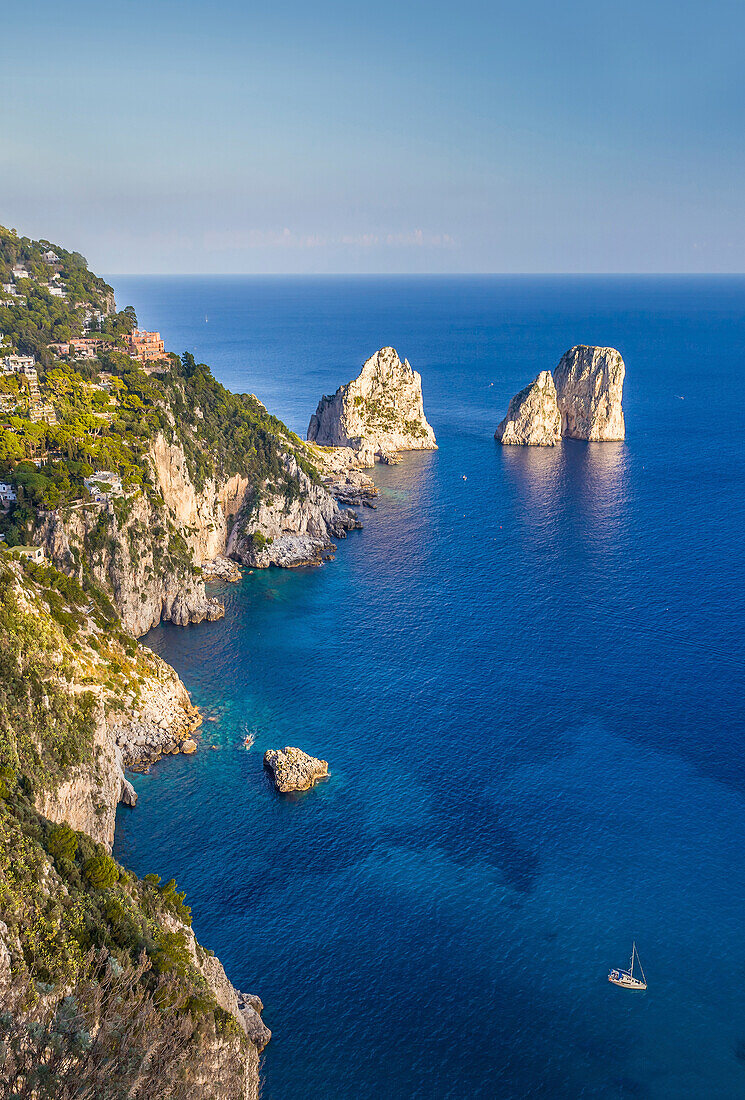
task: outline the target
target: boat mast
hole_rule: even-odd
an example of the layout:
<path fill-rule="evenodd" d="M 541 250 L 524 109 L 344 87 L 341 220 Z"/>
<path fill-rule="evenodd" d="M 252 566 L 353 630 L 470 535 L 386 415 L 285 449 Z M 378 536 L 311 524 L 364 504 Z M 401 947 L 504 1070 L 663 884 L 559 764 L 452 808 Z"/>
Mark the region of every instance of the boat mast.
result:
<path fill-rule="evenodd" d="M 633 979 L 634 959 L 636 951 L 635 946 L 635 941 L 632 941 L 632 951 L 630 967 L 630 974 Z"/>

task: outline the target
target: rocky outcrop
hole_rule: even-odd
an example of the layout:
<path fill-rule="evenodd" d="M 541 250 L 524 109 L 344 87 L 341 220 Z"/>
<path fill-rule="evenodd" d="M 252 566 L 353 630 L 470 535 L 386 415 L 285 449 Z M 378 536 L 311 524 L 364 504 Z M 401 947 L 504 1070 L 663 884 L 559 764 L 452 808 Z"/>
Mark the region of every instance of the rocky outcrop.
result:
<path fill-rule="evenodd" d="M 124 708 L 113 710 L 110 722 L 112 736 L 124 766 L 137 771 L 147 771 L 151 765 L 163 756 L 192 751 L 193 735 L 202 722 L 201 714 L 193 705 L 185 687 L 173 668 L 148 650 L 148 676 L 141 679 L 137 695 L 130 695 Z"/>
<path fill-rule="evenodd" d="M 248 501 L 232 530 L 228 541 L 227 552 L 244 565 L 259 568 L 275 565 L 287 568 L 318 564 L 333 553 L 336 548 L 332 538 L 345 538 L 347 531 L 362 527 L 354 513 L 342 509 L 324 485 L 312 479 L 298 464 L 294 456 L 286 456 L 286 467 L 289 480 L 284 486 L 263 486 L 259 494 Z M 297 488 L 288 493 L 287 485 Z"/>
<path fill-rule="evenodd" d="M 318 445 L 309 444 L 310 456 L 314 464 L 320 471 L 324 485 L 336 500 L 343 504 L 357 507 L 362 506 L 374 508 L 378 490 L 371 477 L 363 472 L 364 468 L 374 465 L 374 452 L 355 451 L 350 447 L 322 447 Z"/>
<path fill-rule="evenodd" d="M 612 348 L 579 345 L 565 353 L 553 374 L 562 422 L 562 433 L 564 437 L 593 441 L 616 441 L 625 439 L 625 427 L 622 402 L 625 365 L 619 352 Z"/>
<path fill-rule="evenodd" d="M 411 368 L 408 360 L 401 361 L 394 348 L 384 347 L 366 361 L 358 377 L 340 388 L 331 396 L 324 395 L 310 421 L 307 436 L 309 442 L 332 447 L 350 447 L 360 455 L 360 465 L 368 464 L 369 453 L 382 460 L 400 451 L 436 449 L 435 435 L 424 414 L 420 375 Z"/>
<path fill-rule="evenodd" d="M 197 576 L 180 532 L 144 492 L 137 492 L 128 497 L 40 513 L 35 538 L 45 549 L 51 561 L 61 570 L 82 580 L 84 565 L 100 588 L 110 593 L 124 625 L 134 635 L 142 635 L 162 620 L 181 625 L 220 618 L 224 613 L 222 603 L 206 596 L 203 580 Z"/>
<path fill-rule="evenodd" d="M 554 446 L 561 438 L 561 415 L 558 408 L 556 391 L 550 371 L 543 371 L 537 376 L 536 380 L 511 399 L 506 417 L 502 421 L 496 429 L 495 438 L 506 445 Z"/>
<path fill-rule="evenodd" d="M 320 779 L 328 776 L 328 762 L 314 758 L 298 748 L 288 746 L 281 750 L 267 750 L 263 757 L 264 766 L 272 772 L 276 789 L 281 793 L 308 790 Z"/>
<path fill-rule="evenodd" d="M 247 1036 L 256 1047 L 260 1053 L 271 1039 L 271 1032 L 261 1017 L 264 1008 L 263 1003 L 257 995 L 245 994 L 236 989 L 238 1009 L 242 1018 Z"/>
<path fill-rule="evenodd" d="M 495 438 L 504 444 L 552 446 L 562 438 L 572 438 L 590 441 L 616 441 L 626 438 L 622 401 L 625 366 L 620 353 L 614 349 L 580 345 L 565 353 L 552 376 L 549 371 L 542 371 L 533 383 L 520 392 L 511 400 L 507 414 L 495 431 Z"/>
<path fill-rule="evenodd" d="M 226 557 L 255 568 L 317 564 L 336 550 L 333 539 L 345 537 L 347 531 L 362 526 L 354 514 L 341 508 L 328 486 L 301 467 L 294 452 L 284 454 L 285 477 L 281 484 L 249 485 L 248 479 L 233 475 L 222 486 L 209 478 L 198 492 L 191 479 L 183 449 L 158 437 L 151 451 L 150 462 L 157 493 L 134 492 L 129 495 L 40 514 L 34 539 L 43 545 L 50 559 L 61 570 L 82 580 L 84 567 L 102 589 L 110 594 L 126 628 L 138 637 L 163 620 L 182 626 L 222 617 L 225 611 L 220 601 L 205 594 L 204 579 L 240 579 L 240 569 Z"/>
<path fill-rule="evenodd" d="M 203 578 L 207 580 L 235 583 L 239 582 L 243 576 L 240 567 L 233 561 L 223 555 L 220 555 L 211 561 L 203 562 L 200 568 Z"/>

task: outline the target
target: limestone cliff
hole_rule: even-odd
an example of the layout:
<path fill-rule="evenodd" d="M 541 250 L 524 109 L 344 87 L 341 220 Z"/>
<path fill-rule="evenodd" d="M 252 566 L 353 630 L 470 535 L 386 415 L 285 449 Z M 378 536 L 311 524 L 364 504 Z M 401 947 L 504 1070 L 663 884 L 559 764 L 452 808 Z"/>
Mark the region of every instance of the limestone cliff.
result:
<path fill-rule="evenodd" d="M 616 349 L 579 345 L 565 353 L 552 376 L 549 371 L 542 371 L 535 381 L 511 399 L 507 415 L 495 431 L 495 438 L 503 444 L 552 446 L 562 438 L 572 438 L 590 441 L 612 441 L 625 439 L 625 428 L 622 402 L 625 367 L 622 357 Z"/>
<path fill-rule="evenodd" d="M 358 378 L 340 387 L 332 397 L 324 395 L 310 421 L 307 436 L 309 442 L 327 446 L 350 447 L 361 455 L 361 464 L 366 464 L 369 454 L 382 460 L 398 451 L 436 449 L 435 435 L 424 414 L 421 381 L 421 376 L 411 368 L 408 360 L 401 361 L 394 348 L 383 347 L 364 363 Z"/>
<path fill-rule="evenodd" d="M 234 474 L 222 480 L 210 477 L 197 489 L 182 447 L 158 434 L 147 457 L 153 486 L 125 496 L 39 513 L 34 539 L 42 544 L 54 565 L 81 580 L 87 575 L 110 596 L 126 628 L 138 637 L 162 620 L 181 625 L 219 618 L 224 612 L 218 600 L 208 597 L 197 567 L 224 553 L 255 569 L 275 565 L 287 567 L 317 563 L 334 550 L 334 538 L 343 538 L 348 530 L 361 526 L 354 514 L 341 508 L 328 488 L 301 467 L 293 451 L 283 455 L 283 478 L 254 485 L 246 475 Z"/>
<path fill-rule="evenodd" d="M 35 570 L 36 580 L 25 573 L 20 562 L 2 563 L 2 591 L 6 621 L 7 643 L 34 624 L 27 657 L 19 650 L 14 666 L 23 677 L 38 663 L 34 646 L 50 659 L 38 705 L 38 730 L 34 752 L 43 759 L 47 738 L 53 738 L 67 707 L 85 701 L 87 718 L 80 725 L 75 749 L 66 749 L 64 770 L 52 781 L 37 786 L 34 806 L 48 821 L 65 822 L 90 836 L 110 850 L 113 844 L 116 807 L 123 796 L 132 797 L 123 767 L 150 763 L 163 753 L 177 753 L 202 721 L 176 671 L 150 650 L 119 633 L 102 617 L 102 607 L 87 602 L 82 589 L 71 587 L 60 601 L 54 572 Z M 65 635 L 75 623 L 74 640 Z"/>
<path fill-rule="evenodd" d="M 143 491 L 134 491 L 131 495 L 39 514 L 34 539 L 43 545 L 51 561 L 61 570 L 82 580 L 86 572 L 96 584 L 110 595 L 127 630 L 141 636 L 162 620 L 181 625 L 222 617 L 223 609 L 218 600 L 206 597 L 203 581 L 195 573 L 192 557 L 179 528 L 171 521 L 168 513 Z"/>
<path fill-rule="evenodd" d="M 317 564 L 336 550 L 332 538 L 345 538 L 347 531 L 362 526 L 354 513 L 342 509 L 326 487 L 300 468 L 295 456 L 286 456 L 287 479 L 281 485 L 265 484 L 254 494 L 248 496 L 228 539 L 227 553 L 245 565 L 262 568 L 272 565 L 287 567 Z"/>
<path fill-rule="evenodd" d="M 96 900 L 73 901 L 86 887 L 86 856 L 102 859 L 89 845 L 94 842 L 111 852 L 117 803 L 123 798 L 131 803 L 134 793 L 123 775 L 123 764 L 149 759 L 163 751 L 175 751 L 201 720 L 177 674 L 156 655 L 124 634 L 102 596 L 90 595 L 78 584 L 49 567 L 25 564 L 8 553 L 0 555 L 0 706 L 2 710 L 0 822 L 0 892 L 0 980 L 33 979 L 33 952 L 27 945 L 34 942 L 39 912 L 70 915 L 67 924 L 44 926 L 44 935 L 55 936 L 52 958 L 62 967 L 70 956 L 59 945 L 61 936 L 75 936 L 73 921 L 84 918 Z M 148 927 L 149 951 L 156 951 L 164 930 L 175 935 L 175 951 L 185 946 L 198 980 L 204 982 L 215 1006 L 235 1020 L 233 1028 L 202 1029 L 199 1034 L 199 1066 L 192 1073 L 193 1097 L 208 1100 L 217 1081 L 233 1090 L 219 1093 L 254 1100 L 258 1095 L 258 1054 L 271 1036 L 257 1012 L 258 997 L 239 998 L 218 960 L 198 945 L 187 921 L 164 910 L 157 889 L 124 875 L 122 892 L 98 918 L 96 937 L 103 935 L 108 913 L 132 912 L 137 919 L 127 927 Z M 66 854 L 50 845 L 50 821 L 90 837 L 74 866 L 74 847 Z M 19 887 L 18 868 L 28 869 L 29 885 Z M 123 924 L 112 932 L 120 957 Z M 142 940 L 134 939 L 133 960 L 142 951 Z M 151 899 L 143 909 L 136 909 L 145 893 Z"/>
<path fill-rule="evenodd" d="M 502 421 L 496 429 L 495 438 L 506 445 L 554 446 L 561 438 L 561 415 L 558 409 L 556 391 L 550 371 L 543 371 L 537 376 L 536 380 L 511 399 L 506 417 Z"/>
<path fill-rule="evenodd" d="M 615 441 L 625 439 L 625 427 L 622 402 L 625 365 L 619 352 L 612 348 L 579 345 L 565 353 L 554 373 L 558 406 L 561 413 L 563 436 L 591 441 Z"/>

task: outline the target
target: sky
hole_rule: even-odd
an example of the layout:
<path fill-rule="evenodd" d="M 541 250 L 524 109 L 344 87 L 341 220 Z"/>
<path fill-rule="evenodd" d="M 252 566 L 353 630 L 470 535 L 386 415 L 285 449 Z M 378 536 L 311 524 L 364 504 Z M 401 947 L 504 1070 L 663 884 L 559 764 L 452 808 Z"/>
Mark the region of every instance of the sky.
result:
<path fill-rule="evenodd" d="M 745 3 L 741 0 L 427 0 L 272 0 L 115 0 L 113 4 L 29 0 L 4 7 L 0 40 L 0 224 L 82 251 L 95 270 L 110 273 L 744 272 L 745 268 Z"/>

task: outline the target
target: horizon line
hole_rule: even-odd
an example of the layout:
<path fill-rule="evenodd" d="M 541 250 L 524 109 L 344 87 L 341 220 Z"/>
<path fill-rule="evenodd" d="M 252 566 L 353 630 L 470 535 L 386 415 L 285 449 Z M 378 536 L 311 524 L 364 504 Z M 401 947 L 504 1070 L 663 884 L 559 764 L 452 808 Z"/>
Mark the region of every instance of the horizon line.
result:
<path fill-rule="evenodd" d="M 130 271 L 102 272 L 103 278 L 132 277 L 142 278 L 185 277 L 218 278 L 234 277 L 247 278 L 471 278 L 531 278 L 550 277 L 573 278 L 657 278 L 661 277 L 692 278 L 745 278 L 745 270 L 736 272 L 718 271 L 686 272 L 676 271 L 657 271 L 651 272 L 625 271 L 621 272 L 607 271 L 574 272 L 570 271 L 466 272 L 252 272 L 230 271 L 223 272 L 177 271 L 164 272 L 160 271 L 134 272 Z"/>

